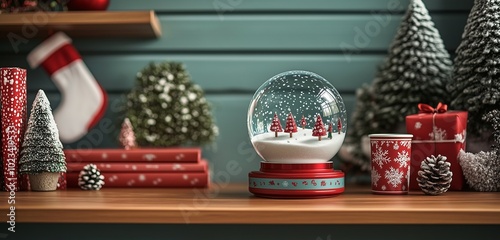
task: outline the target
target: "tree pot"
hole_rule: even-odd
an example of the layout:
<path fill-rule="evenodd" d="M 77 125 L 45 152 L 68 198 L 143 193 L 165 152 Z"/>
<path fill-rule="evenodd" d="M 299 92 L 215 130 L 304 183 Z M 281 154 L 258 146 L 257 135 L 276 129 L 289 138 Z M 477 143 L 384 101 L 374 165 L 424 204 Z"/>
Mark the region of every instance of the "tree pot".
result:
<path fill-rule="evenodd" d="M 57 189 L 57 185 L 60 173 L 58 172 L 53 173 L 51 172 L 42 172 L 44 173 L 30 174 L 29 175 L 29 179 L 32 192 L 33 191 L 54 191 Z"/>

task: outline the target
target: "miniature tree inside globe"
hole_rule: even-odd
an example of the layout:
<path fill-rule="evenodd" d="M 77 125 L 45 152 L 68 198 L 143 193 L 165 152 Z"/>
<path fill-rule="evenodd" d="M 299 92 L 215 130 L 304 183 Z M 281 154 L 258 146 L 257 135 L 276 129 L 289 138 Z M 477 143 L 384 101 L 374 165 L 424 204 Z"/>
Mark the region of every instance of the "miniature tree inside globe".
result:
<path fill-rule="evenodd" d="M 251 141 L 258 154 L 267 162 L 280 163 L 322 163 L 330 161 L 339 150 L 344 140 L 347 126 L 347 116 L 344 103 L 340 95 L 331 83 L 317 74 L 306 71 L 289 71 L 277 75 L 265 82 L 256 92 L 250 104 L 248 114 L 248 128 Z M 271 126 L 277 126 L 276 119 L 285 119 L 283 131 L 289 134 L 278 134 Z M 298 116 L 302 128 L 298 128 L 295 120 Z M 323 138 L 327 133 L 326 129 L 335 133 Z M 332 127 L 325 125 L 332 123 Z"/>

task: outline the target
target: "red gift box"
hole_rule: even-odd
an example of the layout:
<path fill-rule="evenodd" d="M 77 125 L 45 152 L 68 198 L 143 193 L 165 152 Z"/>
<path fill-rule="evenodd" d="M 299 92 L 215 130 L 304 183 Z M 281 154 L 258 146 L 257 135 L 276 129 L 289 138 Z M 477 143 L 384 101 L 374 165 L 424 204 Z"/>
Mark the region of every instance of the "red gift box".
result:
<path fill-rule="evenodd" d="M 447 157 L 447 161 L 451 163 L 451 170 L 453 174 L 451 185 L 449 190 L 461 190 L 465 182 L 461 167 L 458 161 L 458 155 L 460 150 L 465 150 L 466 127 L 468 114 L 464 111 L 447 111 L 447 106 L 440 103 L 435 109 L 428 105 L 424 104 L 419 104 L 420 113 L 407 116 L 406 121 L 407 132 L 413 134 L 410 174 L 410 190 L 421 190 L 416 180 L 421 163 L 427 157 L 441 155 Z"/>

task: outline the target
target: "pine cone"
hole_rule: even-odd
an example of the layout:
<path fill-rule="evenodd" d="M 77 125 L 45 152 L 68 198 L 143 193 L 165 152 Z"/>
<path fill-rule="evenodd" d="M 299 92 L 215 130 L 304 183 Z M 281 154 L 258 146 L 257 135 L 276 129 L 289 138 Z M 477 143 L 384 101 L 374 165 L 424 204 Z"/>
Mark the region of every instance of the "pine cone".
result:
<path fill-rule="evenodd" d="M 429 195 L 438 195 L 447 191 L 451 185 L 452 177 L 452 173 L 450 170 L 451 163 L 447 162 L 447 157 L 439 155 L 436 157 L 432 155 L 431 157 L 428 157 L 421 162 L 421 169 L 418 173 L 417 181 L 420 187 L 423 192 Z"/>
<path fill-rule="evenodd" d="M 84 169 L 79 173 L 78 184 L 82 190 L 97 190 L 101 189 L 102 185 L 104 185 L 104 177 L 97 168 L 97 166 L 93 164 L 89 164 L 84 167 Z"/>

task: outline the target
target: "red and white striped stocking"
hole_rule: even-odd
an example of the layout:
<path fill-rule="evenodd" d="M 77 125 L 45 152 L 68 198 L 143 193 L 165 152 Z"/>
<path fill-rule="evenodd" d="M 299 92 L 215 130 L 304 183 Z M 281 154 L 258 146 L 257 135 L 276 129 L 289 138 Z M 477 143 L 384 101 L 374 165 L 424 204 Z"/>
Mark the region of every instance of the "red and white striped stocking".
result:
<path fill-rule="evenodd" d="M 38 67 L 40 64 L 45 69 L 61 93 L 62 97 L 61 102 L 54 112 L 54 117 L 58 127 L 61 141 L 65 143 L 71 143 L 83 137 L 88 131 L 91 128 L 97 124 L 104 114 L 107 106 L 107 94 L 98 83 L 81 58 L 81 56 L 72 44 L 72 40 L 68 36 L 61 32 L 53 35 L 47 39 L 30 52 L 27 58 L 28 62 L 32 68 Z"/>

